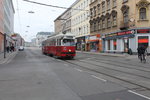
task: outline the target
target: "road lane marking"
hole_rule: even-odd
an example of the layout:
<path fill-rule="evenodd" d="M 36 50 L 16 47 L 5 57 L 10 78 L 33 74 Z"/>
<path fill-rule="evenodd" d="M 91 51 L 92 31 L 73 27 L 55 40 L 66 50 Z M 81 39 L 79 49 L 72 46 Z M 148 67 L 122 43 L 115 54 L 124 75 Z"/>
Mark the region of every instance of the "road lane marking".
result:
<path fill-rule="evenodd" d="M 91 75 L 91 76 L 104 82 L 106 82 L 108 81 L 104 79 L 96 76 L 95 75 Z"/>
<path fill-rule="evenodd" d="M 73 68 L 76 70 L 80 72 L 84 72 L 83 71 L 77 68 Z"/>
<path fill-rule="evenodd" d="M 142 97 L 146 99 L 150 100 L 150 97 L 148 97 L 138 93 L 131 90 L 128 90 L 128 92 L 129 92 Z"/>
<path fill-rule="evenodd" d="M 70 66 L 68 64 L 64 64 L 66 66 Z"/>

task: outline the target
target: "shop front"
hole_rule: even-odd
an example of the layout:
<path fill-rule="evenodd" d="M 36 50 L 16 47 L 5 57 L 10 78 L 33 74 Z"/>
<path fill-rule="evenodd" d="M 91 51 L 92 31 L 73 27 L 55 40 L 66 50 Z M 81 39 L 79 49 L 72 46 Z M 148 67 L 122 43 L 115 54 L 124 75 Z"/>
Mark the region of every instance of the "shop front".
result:
<path fill-rule="evenodd" d="M 129 49 L 132 49 L 135 42 L 133 41 L 135 41 L 134 36 L 135 38 L 135 33 L 134 35 L 135 31 L 134 30 L 130 30 L 128 31 L 118 32 L 107 34 L 106 34 L 103 39 L 104 43 L 103 41 L 104 44 L 103 44 L 105 47 L 104 52 L 113 53 L 117 53 L 115 52 L 122 53 L 127 53 Z"/>
<path fill-rule="evenodd" d="M 142 45 L 142 46 L 149 47 L 150 47 L 150 29 L 138 29 L 137 32 L 136 36 L 138 43 L 137 41 L 138 44 L 137 45 L 138 47 Z"/>
<path fill-rule="evenodd" d="M 102 41 L 100 37 L 100 34 L 95 35 L 89 36 L 89 39 L 87 43 L 88 45 L 87 44 L 88 51 L 95 52 L 101 52 L 102 50 Z"/>
<path fill-rule="evenodd" d="M 3 50 L 4 46 L 4 36 L 0 31 L 0 53 L 4 51 L 4 48 Z"/>
<path fill-rule="evenodd" d="M 137 53 L 137 48 L 142 45 L 142 46 L 149 47 L 150 49 L 150 28 L 146 28 L 142 29 L 134 29 L 126 31 L 121 32 L 117 32 L 108 34 L 105 35 L 103 39 L 104 43 L 103 41 L 104 45 L 103 43 L 105 49 L 104 50 L 105 52 L 116 53 L 114 52 L 126 53 L 130 50 L 129 49 L 134 53 Z"/>
<path fill-rule="evenodd" d="M 76 38 L 76 50 L 82 51 L 80 50 L 85 51 L 85 36 L 81 37 Z"/>

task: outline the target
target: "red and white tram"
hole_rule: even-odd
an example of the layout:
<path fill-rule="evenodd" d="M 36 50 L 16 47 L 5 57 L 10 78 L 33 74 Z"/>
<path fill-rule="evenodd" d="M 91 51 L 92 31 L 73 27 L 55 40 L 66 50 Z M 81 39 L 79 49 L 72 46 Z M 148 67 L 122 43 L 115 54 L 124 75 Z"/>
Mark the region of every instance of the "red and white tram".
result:
<path fill-rule="evenodd" d="M 57 34 L 59 35 L 54 35 L 50 36 L 47 40 L 43 41 L 42 46 L 42 50 L 43 54 L 46 54 L 51 56 L 55 56 L 63 58 L 69 58 L 67 57 L 72 58 L 76 55 L 75 48 L 76 48 L 75 45 L 75 36 L 71 34 Z"/>

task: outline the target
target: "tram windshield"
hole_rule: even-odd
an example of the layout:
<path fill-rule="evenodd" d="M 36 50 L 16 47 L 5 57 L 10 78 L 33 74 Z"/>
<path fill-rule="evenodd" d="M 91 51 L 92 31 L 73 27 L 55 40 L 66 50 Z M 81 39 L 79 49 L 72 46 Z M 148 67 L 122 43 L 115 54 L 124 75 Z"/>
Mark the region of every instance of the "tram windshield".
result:
<path fill-rule="evenodd" d="M 63 45 L 66 46 L 75 46 L 75 42 L 74 39 L 63 39 Z"/>

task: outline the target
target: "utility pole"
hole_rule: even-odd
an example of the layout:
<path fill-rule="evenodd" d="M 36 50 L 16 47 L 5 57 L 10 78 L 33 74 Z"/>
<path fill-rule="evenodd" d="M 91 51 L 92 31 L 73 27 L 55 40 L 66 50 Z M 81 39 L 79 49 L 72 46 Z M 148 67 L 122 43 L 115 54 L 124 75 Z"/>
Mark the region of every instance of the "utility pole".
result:
<path fill-rule="evenodd" d="M 4 58 L 6 58 L 6 33 L 4 33 Z"/>

